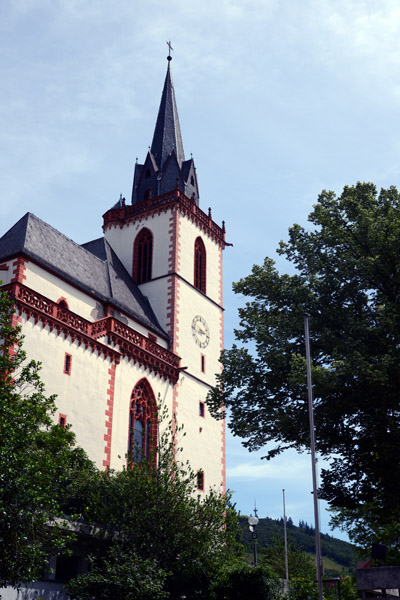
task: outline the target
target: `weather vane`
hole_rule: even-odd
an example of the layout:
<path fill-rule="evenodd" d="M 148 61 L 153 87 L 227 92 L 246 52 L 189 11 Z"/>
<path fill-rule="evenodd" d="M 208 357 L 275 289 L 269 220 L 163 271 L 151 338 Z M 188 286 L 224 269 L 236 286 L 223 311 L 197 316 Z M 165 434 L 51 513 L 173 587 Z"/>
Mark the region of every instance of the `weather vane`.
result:
<path fill-rule="evenodd" d="M 171 41 L 167 41 L 166 43 L 167 43 L 169 49 L 169 53 L 167 58 L 169 61 L 172 60 L 171 54 L 171 50 L 173 50 L 172 46 Z"/>

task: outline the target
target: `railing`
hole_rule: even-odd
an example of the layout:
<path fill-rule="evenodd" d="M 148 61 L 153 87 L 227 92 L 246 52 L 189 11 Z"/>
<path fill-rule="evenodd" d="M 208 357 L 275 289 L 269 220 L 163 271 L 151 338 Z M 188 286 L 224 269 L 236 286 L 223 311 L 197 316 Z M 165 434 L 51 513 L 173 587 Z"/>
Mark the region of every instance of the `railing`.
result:
<path fill-rule="evenodd" d="M 219 238 L 224 241 L 225 237 L 225 229 L 224 222 L 221 228 L 212 220 L 211 216 L 205 213 L 192 201 L 179 190 L 177 190 L 152 198 L 150 198 L 134 205 L 129 205 L 119 209 L 110 210 L 104 214 L 104 225 L 113 222 L 119 222 L 138 214 L 162 207 L 172 203 L 177 202 L 189 212 L 206 228 Z"/>
<path fill-rule="evenodd" d="M 53 319 L 60 324 L 66 326 L 78 334 L 82 334 L 94 340 L 111 333 L 118 338 L 115 340 L 119 346 L 121 342 L 126 342 L 135 348 L 145 351 L 153 361 L 162 361 L 165 365 L 163 372 L 172 370 L 176 371 L 179 367 L 180 358 L 167 349 L 162 347 L 156 343 L 110 316 L 104 318 L 94 322 L 90 322 L 52 301 L 35 291 L 20 284 L 8 284 L 2 288 L 28 308 L 33 308 L 36 314 L 41 313 Z"/>

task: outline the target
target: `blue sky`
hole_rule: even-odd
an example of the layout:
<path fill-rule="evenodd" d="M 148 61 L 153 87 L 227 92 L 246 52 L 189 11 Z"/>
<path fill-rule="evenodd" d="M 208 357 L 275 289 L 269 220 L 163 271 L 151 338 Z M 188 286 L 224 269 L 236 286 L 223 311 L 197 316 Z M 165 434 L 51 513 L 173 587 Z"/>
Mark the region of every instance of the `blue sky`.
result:
<path fill-rule="evenodd" d="M 233 296 L 231 285 L 267 256 L 274 257 L 283 272 L 289 267 L 274 251 L 292 223 L 307 224 L 307 217 L 322 188 L 340 191 L 345 184 L 372 180 L 379 188 L 399 184 L 400 6 L 396 0 L 289 0 L 145 0 L 0 0 L 0 187 L 2 195 L 0 210 L 1 234 L 29 210 L 80 243 L 100 236 L 102 215 L 122 194 L 129 198 L 135 159 L 143 160 L 151 141 L 166 69 L 167 39 L 171 39 L 174 50 L 172 68 L 186 156 L 194 155 L 200 188 L 200 206 L 206 211 L 211 205 L 215 222 L 226 221 L 227 239 L 235 245 L 226 250 L 224 268 L 225 343 L 230 348 L 241 298 Z M 300 518 L 313 523 L 310 456 L 289 453 L 268 463 L 242 449 L 239 440 L 228 437 L 228 484 L 242 513 L 251 512 L 256 498 L 260 516 L 282 516 L 282 488 L 286 489 L 287 513 L 297 522 Z M 328 530 L 328 516 L 321 506 L 322 531 Z"/>

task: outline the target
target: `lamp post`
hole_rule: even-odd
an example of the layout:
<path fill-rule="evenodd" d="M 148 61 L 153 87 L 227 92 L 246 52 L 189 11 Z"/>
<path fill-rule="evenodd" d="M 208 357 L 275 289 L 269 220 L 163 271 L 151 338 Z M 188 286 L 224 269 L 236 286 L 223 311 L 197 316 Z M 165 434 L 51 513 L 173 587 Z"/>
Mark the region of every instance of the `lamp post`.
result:
<path fill-rule="evenodd" d="M 256 515 L 257 510 L 255 508 L 254 510 L 255 516 L 250 516 L 248 519 L 249 528 L 252 534 L 253 541 L 254 557 L 254 566 L 257 566 L 257 536 L 256 527 L 259 522 L 259 520 L 257 516 Z"/>

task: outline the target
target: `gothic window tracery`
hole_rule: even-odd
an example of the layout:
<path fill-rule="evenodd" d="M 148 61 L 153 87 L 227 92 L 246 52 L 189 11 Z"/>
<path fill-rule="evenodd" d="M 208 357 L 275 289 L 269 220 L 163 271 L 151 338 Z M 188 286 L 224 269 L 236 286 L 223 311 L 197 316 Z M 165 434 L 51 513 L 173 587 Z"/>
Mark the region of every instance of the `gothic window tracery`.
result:
<path fill-rule="evenodd" d="M 129 417 L 129 432 L 128 451 L 129 459 L 133 462 L 139 462 L 142 460 L 150 460 L 152 450 L 156 447 L 157 431 L 157 424 L 156 405 L 153 393 L 150 386 L 147 381 L 143 379 L 136 384 L 132 393 L 131 397 Z"/>
<path fill-rule="evenodd" d="M 201 238 L 199 237 L 195 240 L 194 259 L 194 286 L 202 292 L 206 294 L 206 252 L 204 244 Z"/>
<path fill-rule="evenodd" d="M 152 233 L 149 229 L 145 228 L 137 235 L 134 245 L 133 274 L 134 281 L 139 284 L 150 280 L 152 272 L 152 261 L 153 239 Z"/>

